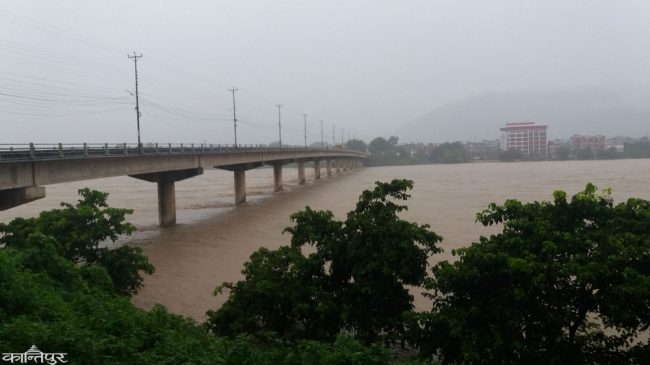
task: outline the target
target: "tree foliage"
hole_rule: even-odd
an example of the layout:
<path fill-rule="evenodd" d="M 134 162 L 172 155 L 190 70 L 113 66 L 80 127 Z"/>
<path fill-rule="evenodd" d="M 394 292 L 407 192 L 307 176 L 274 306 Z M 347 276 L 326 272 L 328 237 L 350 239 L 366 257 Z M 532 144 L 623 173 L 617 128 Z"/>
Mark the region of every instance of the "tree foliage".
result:
<path fill-rule="evenodd" d="M 396 139 L 389 141 L 382 137 L 377 137 L 371 141 L 368 147 L 371 153 L 376 154 L 384 154 L 393 153 L 396 149 Z M 390 138 L 396 138 L 395 136 Z"/>
<path fill-rule="evenodd" d="M 23 352 L 35 343 L 44 352 L 67 352 L 66 360 L 71 364 L 179 364 L 254 365 L 369 364 L 384 365 L 390 362 L 389 352 L 381 346 L 366 346 L 349 337 L 338 337 L 331 343 L 300 341 L 290 344 L 271 338 L 263 342 L 247 337 L 238 337 L 233 339 L 217 338 L 209 334 L 205 328 L 186 318 L 168 312 L 159 304 L 149 311 L 138 309 L 123 295 L 115 290 L 116 286 L 129 287 L 118 280 L 129 276 L 116 276 L 110 272 L 127 271 L 146 264 L 144 256 L 124 255 L 121 248 L 105 252 L 91 242 L 102 241 L 103 237 L 114 237 L 129 230 L 123 221 L 125 210 L 113 210 L 105 205 L 106 194 L 83 190 L 82 199 L 76 206 L 66 204 L 64 210 L 45 212 L 33 220 L 19 220 L 3 227 L 7 246 L 0 248 L 0 352 Z M 107 229 L 100 234 L 97 230 L 103 227 Z M 92 264 L 87 258 L 97 258 Z"/>
<path fill-rule="evenodd" d="M 456 142 L 450 143 L 447 142 L 439 145 L 434 148 L 431 153 L 431 162 L 436 163 L 459 163 L 468 162 L 472 159 L 467 149 L 464 144 L 460 142 Z"/>
<path fill-rule="evenodd" d="M 380 334 L 388 336 L 401 334 L 403 313 L 413 310 L 412 298 L 406 286 L 421 286 L 427 277 L 428 257 L 439 250 L 435 244 L 442 239 L 427 227 L 400 219 L 397 214 L 407 208 L 398 202 L 408 199 L 407 190 L 412 188 L 413 182 L 406 180 L 394 180 L 389 183 L 376 183 L 375 189 L 363 191 L 354 210 L 348 213 L 345 221 L 336 221 L 330 211 L 315 211 L 309 208 L 291 215 L 295 225 L 286 229 L 292 236 L 291 245 L 274 250 L 262 249 L 254 253 L 245 265 L 243 272 L 245 279 L 236 283 L 225 283 L 215 291 L 219 293 L 225 288 L 230 290 L 229 298 L 219 310 L 208 313 L 210 327 L 215 333 L 229 335 L 272 331 L 286 338 L 304 338 L 331 339 L 343 330 L 350 330 L 359 338 L 367 342 L 375 341 Z"/>
<path fill-rule="evenodd" d="M 113 290 L 111 279 L 103 267 L 96 265 L 77 265 L 58 254 L 53 240 L 43 235 L 36 234 L 29 237 L 30 243 L 20 249 L 0 248 L 0 348 L 4 352 L 23 352 L 35 343 L 44 352 L 66 352 L 69 364 L 176 364 L 259 365 L 284 364 L 291 365 L 332 364 L 388 364 L 390 359 L 387 350 L 379 346 L 364 346 L 350 337 L 340 337 L 332 344 L 304 341 L 289 345 L 277 340 L 260 343 L 246 337 L 232 339 L 216 338 L 191 320 L 167 312 L 160 304 L 149 311 L 138 309 L 126 298 Z"/>
<path fill-rule="evenodd" d="M 642 363 L 648 359 L 648 344 L 633 346 L 635 338 L 650 327 L 650 202 L 633 198 L 615 206 L 608 190 L 599 195 L 594 185 L 588 184 L 585 190 L 568 199 L 565 192 L 555 192 L 553 202 L 524 203 L 510 199 L 503 205 L 492 204 L 476 217 L 484 225 L 503 225 L 502 233 L 486 237 L 468 247 L 457 250 L 458 260 L 454 262 L 442 262 L 433 269 L 434 277 L 430 284 L 434 306 L 430 314 L 419 316 L 419 328 L 423 328 L 419 342 L 426 351 L 435 352 L 438 347 L 445 363 L 498 364 L 607 364 Z"/>
<path fill-rule="evenodd" d="M 624 143 L 624 153 L 626 157 L 633 158 L 646 158 L 650 157 L 650 140 L 648 137 L 644 137 L 636 141 L 632 141 Z"/>
<path fill-rule="evenodd" d="M 358 139 L 351 139 L 346 142 L 347 146 L 347 148 L 355 150 L 362 152 L 367 152 L 368 148 L 367 144 L 362 140 Z"/>
<path fill-rule="evenodd" d="M 38 217 L 29 219 L 17 218 L 7 224 L 0 223 L 0 243 L 12 248 L 25 249 L 34 241 L 29 239 L 33 235 L 44 235 L 50 240 L 57 254 L 76 263 L 101 265 L 107 270 L 117 291 L 125 295 L 134 295 L 142 285 L 141 271 L 151 275 L 155 269 L 137 247 L 125 246 L 112 250 L 105 244 L 109 241 L 114 242 L 122 235 L 129 235 L 134 231 L 134 227 L 126 221 L 126 215 L 131 214 L 133 210 L 109 207 L 107 203 L 108 193 L 85 189 L 78 190 L 81 197 L 76 204 L 62 203 L 63 209 L 57 209 L 41 212 Z"/>
<path fill-rule="evenodd" d="M 508 162 L 522 160 L 524 157 L 523 153 L 520 150 L 516 149 L 510 149 L 505 151 L 504 151 L 499 154 L 499 159 L 503 161 L 510 161 Z"/>

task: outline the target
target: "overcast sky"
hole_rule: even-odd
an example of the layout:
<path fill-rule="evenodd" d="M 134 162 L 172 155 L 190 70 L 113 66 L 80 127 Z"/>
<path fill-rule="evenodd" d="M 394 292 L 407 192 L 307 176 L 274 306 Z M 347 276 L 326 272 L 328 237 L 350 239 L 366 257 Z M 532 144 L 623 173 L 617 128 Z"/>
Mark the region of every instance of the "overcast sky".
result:
<path fill-rule="evenodd" d="M 143 55 L 139 62 L 143 142 L 184 142 L 233 143 L 231 85 L 240 88 L 236 94 L 240 143 L 266 143 L 277 140 L 277 104 L 283 104 L 283 143 L 303 144 L 303 113 L 308 114 L 308 143 L 320 141 L 320 119 L 325 121 L 325 140 L 331 141 L 334 124 L 340 141 L 340 129 L 367 140 L 393 131 L 400 125 L 417 118 L 443 104 L 487 91 L 592 87 L 650 86 L 650 1 L 482 0 L 467 1 L 345 0 L 247 1 L 77 0 L 0 0 L 0 143 L 107 142 L 136 142 L 134 99 L 133 61 L 126 56 L 134 51 Z"/>

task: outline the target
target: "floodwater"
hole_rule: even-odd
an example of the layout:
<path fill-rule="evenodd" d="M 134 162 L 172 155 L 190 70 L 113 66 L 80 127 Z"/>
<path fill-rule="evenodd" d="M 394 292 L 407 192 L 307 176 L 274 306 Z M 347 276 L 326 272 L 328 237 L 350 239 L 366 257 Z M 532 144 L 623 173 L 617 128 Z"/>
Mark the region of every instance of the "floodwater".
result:
<path fill-rule="evenodd" d="M 157 205 L 156 185 L 126 177 L 121 177 L 47 186 L 47 198 L 0 213 L 0 221 L 5 222 L 16 216 L 33 216 L 42 210 L 56 208 L 60 201 L 75 201 L 77 188 L 84 187 L 110 192 L 109 202 L 112 206 L 134 208 L 130 221 L 138 227 L 138 233 L 124 241 L 142 248 L 156 268 L 156 274 L 145 278 L 145 287 L 133 300 L 136 305 L 146 309 L 160 302 L 171 311 L 202 321 L 208 309 L 215 309 L 225 300 L 225 296 L 214 297 L 211 292 L 220 282 L 240 280 L 242 265 L 258 247 L 275 248 L 291 240 L 282 230 L 290 224 L 289 215 L 307 206 L 317 209 L 329 209 L 341 220 L 353 208 L 360 192 L 373 186 L 374 181 L 388 181 L 395 178 L 407 178 L 415 181 L 415 187 L 403 218 L 432 226 L 432 230 L 444 237 L 442 245 L 445 252 L 434 259 L 451 259 L 451 249 L 468 245 L 480 236 L 494 232 L 495 228 L 485 228 L 475 222 L 475 215 L 491 202 L 501 203 L 510 197 L 525 201 L 550 200 L 554 190 L 564 190 L 572 194 L 582 190 L 588 181 L 601 188 L 611 187 L 616 201 L 632 197 L 650 199 L 650 159 L 639 160 L 494 163 L 480 163 L 449 165 L 429 165 L 367 168 L 314 181 L 312 169 L 307 169 L 307 186 L 296 186 L 297 172 L 294 168 L 284 168 L 285 192 L 273 194 L 272 169 L 255 169 L 247 172 L 248 205 L 233 207 L 233 173 L 217 170 L 206 171 L 204 175 L 176 183 L 178 226 L 162 229 L 157 227 Z M 426 299 L 416 294 L 416 308 L 422 310 L 431 309 Z"/>

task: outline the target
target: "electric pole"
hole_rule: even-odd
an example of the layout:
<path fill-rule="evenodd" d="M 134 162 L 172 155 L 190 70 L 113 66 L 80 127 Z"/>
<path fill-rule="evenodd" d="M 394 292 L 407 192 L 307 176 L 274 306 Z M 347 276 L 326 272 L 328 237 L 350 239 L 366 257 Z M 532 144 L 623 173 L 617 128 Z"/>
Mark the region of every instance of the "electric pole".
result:
<path fill-rule="evenodd" d="M 234 132 L 234 146 L 236 149 L 238 144 L 237 141 L 237 128 L 236 109 L 235 96 L 235 92 L 238 91 L 238 88 L 233 87 L 228 89 L 228 90 L 232 92 L 233 106 L 233 112 Z"/>
<path fill-rule="evenodd" d="M 344 130 L 345 129 L 341 128 L 341 146 L 343 149 L 344 145 Z"/>
<path fill-rule="evenodd" d="M 332 146 L 334 149 L 335 143 L 335 125 L 332 125 Z"/>
<path fill-rule="evenodd" d="M 307 148 L 307 124 L 306 117 L 307 119 L 307 114 L 303 114 L 304 120 L 304 138 L 305 148 Z"/>
<path fill-rule="evenodd" d="M 127 55 L 128 58 L 134 60 L 135 70 L 135 87 L 136 107 L 137 127 L 138 149 L 141 150 L 142 144 L 141 145 L 140 126 L 140 118 L 141 114 L 139 110 L 139 104 L 138 81 L 138 75 L 137 62 L 138 58 L 142 58 L 142 54 L 138 55 L 137 56 L 134 50 L 133 56 Z"/>
<path fill-rule="evenodd" d="M 281 124 L 281 109 L 283 105 L 281 104 L 276 104 L 278 105 L 274 105 L 278 108 L 278 117 L 279 135 L 279 145 L 281 149 L 282 147 L 282 143 Z"/>
<path fill-rule="evenodd" d="M 324 141 L 323 124 L 323 120 L 320 121 L 321 133 L 321 148 L 325 148 L 324 145 Z"/>

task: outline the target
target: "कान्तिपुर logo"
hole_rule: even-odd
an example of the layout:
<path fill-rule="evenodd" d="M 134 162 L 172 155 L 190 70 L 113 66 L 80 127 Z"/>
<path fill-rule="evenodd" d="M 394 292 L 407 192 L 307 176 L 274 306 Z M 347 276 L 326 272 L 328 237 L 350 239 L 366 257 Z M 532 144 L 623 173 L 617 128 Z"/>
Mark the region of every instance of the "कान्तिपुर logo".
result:
<path fill-rule="evenodd" d="M 66 357 L 67 353 L 44 353 L 38 349 L 34 344 L 25 353 L 2 353 L 2 361 L 4 362 L 22 364 L 29 364 L 31 363 L 55 365 L 61 363 L 67 363 Z"/>

